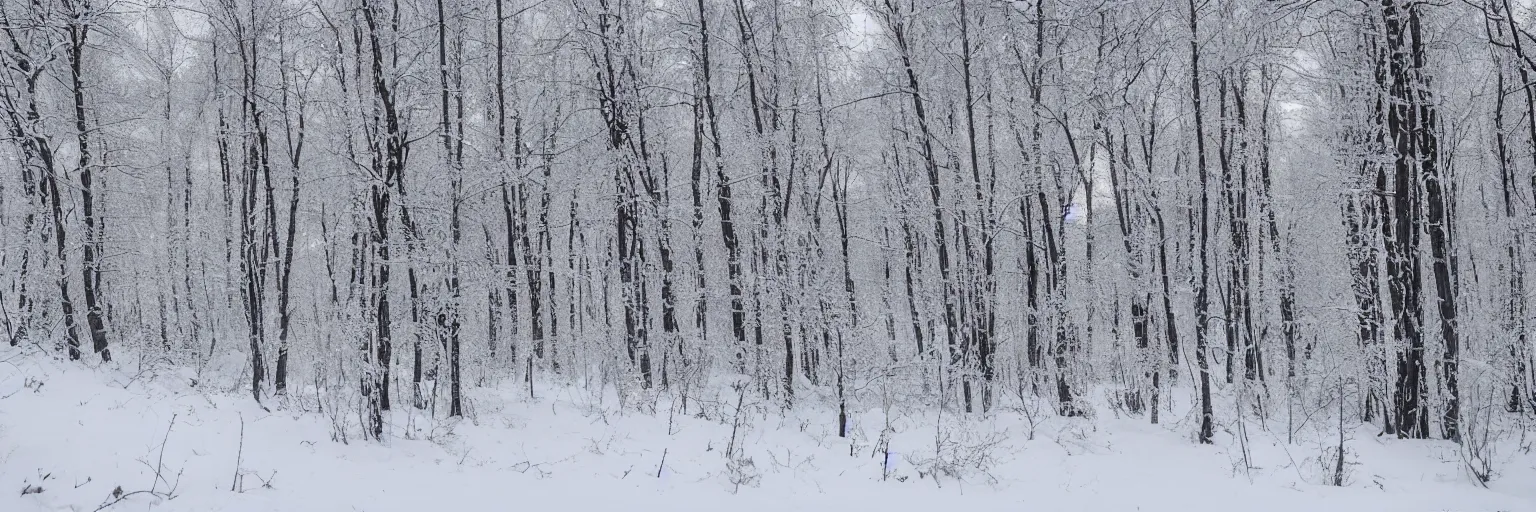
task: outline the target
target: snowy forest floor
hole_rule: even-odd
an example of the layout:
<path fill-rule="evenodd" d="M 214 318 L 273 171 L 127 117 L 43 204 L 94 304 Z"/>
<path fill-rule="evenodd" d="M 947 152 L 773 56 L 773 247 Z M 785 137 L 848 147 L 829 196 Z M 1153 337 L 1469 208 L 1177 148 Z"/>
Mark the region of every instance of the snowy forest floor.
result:
<path fill-rule="evenodd" d="M 619 406 L 610 386 L 606 394 L 577 385 L 537 386 L 531 401 L 524 381 L 467 389 L 471 415 L 461 420 L 433 419 L 399 399 L 384 443 L 358 440 L 356 411 L 297 412 L 300 404 L 269 402 L 270 412 L 231 387 L 192 386 L 193 370 L 143 368 L 137 355 L 125 353 L 107 365 L 63 361 L 36 348 L 0 347 L 0 511 L 105 510 L 235 511 L 578 510 L 763 510 L 1165 510 L 1536 511 L 1536 459 L 1508 438 L 1498 454 L 1498 476 L 1483 489 L 1466 473 L 1457 445 L 1443 441 L 1403 441 L 1377 436 L 1369 424 L 1347 430 L 1349 480 L 1343 488 L 1325 485 L 1324 452 L 1336 446 L 1338 435 L 1287 444 L 1285 434 L 1246 424 L 1252 469 L 1246 469 L 1231 423 L 1220 429 L 1214 447 L 1193 443 L 1191 417 L 1168 415 L 1164 425 L 1116 414 L 1100 403 L 1093 420 L 1011 412 L 964 416 L 920 410 L 892 410 L 889 464 L 879 442 L 888 416 L 878 407 L 851 414 L 851 438 L 837 437 L 835 408 L 805 406 L 786 413 L 770 407 L 750 407 L 735 416 L 737 395 L 729 389 L 690 404 L 686 415 L 669 400 Z M 352 429 L 347 444 L 332 440 L 337 421 Z M 739 447 L 734 463 L 726 460 L 734 429 Z M 934 478 L 930 471 L 946 465 L 955 472 Z"/>

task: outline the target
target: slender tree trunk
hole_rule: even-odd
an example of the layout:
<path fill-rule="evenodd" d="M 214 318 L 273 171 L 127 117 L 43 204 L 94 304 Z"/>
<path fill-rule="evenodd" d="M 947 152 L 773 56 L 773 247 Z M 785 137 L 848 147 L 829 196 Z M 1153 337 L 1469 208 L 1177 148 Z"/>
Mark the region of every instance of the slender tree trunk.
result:
<path fill-rule="evenodd" d="M 928 192 L 933 214 L 933 233 L 941 279 L 944 328 L 948 347 L 957 347 L 957 320 L 954 287 L 956 283 L 951 266 L 948 238 L 940 182 L 940 170 L 933 144 L 934 135 L 930 129 L 926 108 L 916 70 L 911 60 L 911 53 L 906 31 L 906 21 L 902 12 L 891 0 L 884 0 L 886 24 L 894 40 L 905 74 L 906 83 L 918 130 L 920 154 L 925 165 Z"/>
<path fill-rule="evenodd" d="M 101 286 L 101 255 L 104 239 L 96 198 L 97 190 L 94 180 L 95 165 L 92 160 L 91 130 L 87 122 L 87 109 L 85 97 L 84 70 L 85 51 L 90 33 L 95 29 L 91 22 L 99 13 L 93 9 L 91 0 L 80 0 L 79 5 L 73 5 L 72 19 L 68 29 L 69 39 L 67 49 L 77 147 L 77 166 L 80 177 L 83 220 L 85 225 L 82 267 L 87 320 L 93 350 L 106 362 L 111 360 L 103 311 L 106 305 Z"/>
<path fill-rule="evenodd" d="M 705 118 L 708 125 L 715 171 L 716 191 L 721 228 L 722 242 L 726 249 L 728 288 L 730 299 L 732 334 L 735 342 L 736 364 L 738 370 L 744 366 L 746 343 L 746 313 L 743 297 L 742 266 L 740 256 L 740 246 L 733 219 L 733 190 L 732 183 L 726 172 L 715 100 L 712 90 L 713 85 L 708 11 L 704 0 L 698 0 L 697 5 L 699 13 L 699 48 L 698 53 Z"/>
<path fill-rule="evenodd" d="M 461 218 L 463 129 L 463 104 L 459 64 L 457 60 L 449 61 L 448 21 L 444 0 L 436 0 L 438 23 L 438 56 L 440 87 L 441 134 L 450 180 L 450 244 L 448 248 L 449 272 L 446 285 L 449 298 L 444 312 L 439 314 L 439 328 L 447 338 L 446 348 L 448 353 L 450 398 L 449 417 L 458 417 L 463 415 L 462 400 L 460 317 L 461 290 L 458 246 L 462 238 Z"/>
<path fill-rule="evenodd" d="M 300 171 L 306 135 L 306 118 L 302 98 L 299 105 L 296 119 L 297 127 L 291 125 L 287 118 L 291 111 L 288 101 L 290 85 L 287 66 L 280 70 L 283 82 L 282 103 L 289 158 L 291 191 L 287 208 L 287 223 L 282 250 L 278 288 L 279 344 L 274 380 L 276 394 L 281 395 L 287 392 L 289 341 L 291 329 L 291 285 L 301 188 Z"/>
<path fill-rule="evenodd" d="M 1200 381 L 1201 418 L 1198 439 L 1202 444 L 1210 444 L 1214 435 L 1207 349 L 1208 345 L 1209 299 L 1208 283 L 1209 279 L 1209 259 L 1207 252 L 1209 237 L 1208 178 L 1200 87 L 1198 12 L 1194 0 L 1189 0 L 1190 53 L 1191 59 L 1190 79 L 1193 102 L 1193 112 L 1195 128 L 1196 158 L 1200 192 L 1199 205 L 1199 247 L 1197 255 L 1200 259 L 1199 274 L 1196 278 L 1196 355 Z"/>

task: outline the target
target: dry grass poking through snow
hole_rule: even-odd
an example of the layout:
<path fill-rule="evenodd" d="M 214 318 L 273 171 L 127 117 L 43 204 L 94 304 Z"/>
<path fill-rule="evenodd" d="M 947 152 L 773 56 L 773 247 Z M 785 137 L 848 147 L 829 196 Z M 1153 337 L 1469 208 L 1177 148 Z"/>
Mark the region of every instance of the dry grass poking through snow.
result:
<path fill-rule="evenodd" d="M 1283 436 L 1249 424 L 1246 460 L 1228 428 L 1215 447 L 1193 444 L 1187 419 L 1170 413 L 1171 424 L 1157 425 L 1102 409 L 1091 419 L 1060 419 L 1020 410 L 971 417 L 903 409 L 872 408 L 853 415 L 850 439 L 836 436 L 834 409 L 798 409 L 787 414 L 721 387 L 719 392 L 693 397 L 687 405 L 664 398 L 620 407 L 611 392 L 571 386 L 539 389 L 533 402 L 517 383 L 472 390 L 473 418 L 453 421 L 432 418 L 411 409 L 394 411 L 388 442 L 333 442 L 333 425 L 356 420 L 343 414 L 306 413 L 278 404 L 267 412 L 244 395 L 190 386 L 191 375 L 173 370 L 140 375 L 130 353 L 112 367 L 87 368 L 34 351 L 0 348 L 0 511 L 65 510 L 247 511 L 582 510 L 764 510 L 1163 510 L 1536 511 L 1536 456 L 1520 452 L 1512 438 L 1497 450 L 1500 475 L 1482 488 L 1465 470 L 1458 446 L 1444 442 L 1402 441 L 1377 437 L 1368 427 L 1348 430 L 1349 479 L 1343 488 L 1325 485 L 1327 443 L 1317 440 L 1286 444 Z"/>

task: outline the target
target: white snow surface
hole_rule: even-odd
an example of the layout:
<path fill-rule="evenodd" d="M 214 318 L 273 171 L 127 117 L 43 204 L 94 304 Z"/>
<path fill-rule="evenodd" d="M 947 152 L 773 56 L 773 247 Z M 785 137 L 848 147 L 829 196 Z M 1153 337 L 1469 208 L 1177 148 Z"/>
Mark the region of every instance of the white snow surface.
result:
<path fill-rule="evenodd" d="M 610 386 L 600 393 L 574 382 L 536 387 L 536 399 L 529 400 L 525 383 L 512 380 L 467 390 L 471 410 L 463 420 L 433 419 L 398 399 L 384 443 L 359 440 L 355 411 L 341 416 L 351 430 L 347 444 L 332 440 L 332 415 L 300 411 L 301 390 L 286 402 L 269 398 L 266 411 L 232 381 L 220 389 L 192 386 L 192 370 L 144 370 L 137 356 L 119 353 L 117 364 L 67 362 L 35 348 L 0 347 L 0 511 L 103 510 L 212 511 L 456 511 L 460 510 L 789 511 L 1091 510 L 1095 511 L 1536 511 L 1536 458 L 1506 439 L 1497 477 L 1484 489 L 1466 474 L 1457 445 L 1443 441 L 1405 441 L 1377 436 L 1368 424 L 1348 430 L 1350 481 L 1345 487 L 1324 486 L 1319 456 L 1328 441 L 1285 442 L 1284 430 L 1247 425 L 1253 469 L 1244 470 L 1240 446 L 1228 423 L 1211 446 L 1192 442 L 1193 416 L 1165 414 L 1161 426 L 1099 406 L 1093 418 L 1064 419 L 1036 411 L 1033 440 L 1029 417 L 1018 409 L 984 415 L 938 415 L 930 408 L 891 408 L 891 463 L 885 480 L 877 445 L 888 414 L 877 406 L 852 414 L 851 438 L 837 437 L 835 408 L 800 406 L 786 414 L 775 406 L 749 408 L 738 431 L 743 453 L 757 479 L 736 486 L 724 455 L 732 433 L 736 395 L 727 388 L 690 404 L 687 415 L 673 399 L 620 406 Z M 971 460 L 954 474 L 928 475 L 941 429 L 951 458 Z M 119 486 L 125 497 L 113 503 Z"/>

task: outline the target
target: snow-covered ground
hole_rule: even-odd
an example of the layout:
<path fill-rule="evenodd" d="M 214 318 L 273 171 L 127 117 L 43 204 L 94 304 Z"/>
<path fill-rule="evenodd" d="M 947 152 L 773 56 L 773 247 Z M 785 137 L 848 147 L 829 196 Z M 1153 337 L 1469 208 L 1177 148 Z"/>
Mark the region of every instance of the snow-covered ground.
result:
<path fill-rule="evenodd" d="M 0 347 L 0 511 L 106 510 L 231 511 L 682 510 L 788 511 L 801 510 L 1165 510 L 1536 511 L 1536 459 L 1509 440 L 1500 457 L 1500 475 L 1484 489 L 1467 476 L 1456 445 L 1440 441 L 1402 441 L 1376 436 L 1367 426 L 1349 431 L 1350 482 L 1342 488 L 1323 485 L 1319 442 L 1284 443 L 1284 435 L 1249 426 L 1250 465 L 1230 432 L 1221 433 L 1214 447 L 1192 443 L 1190 419 L 1176 416 L 1162 426 L 1102 409 L 1093 420 L 1049 418 L 1031 427 L 1030 416 L 1015 410 L 986 417 L 941 417 L 892 410 L 889 464 L 880 441 L 888 414 L 877 407 L 854 415 L 851 438 L 836 436 L 834 410 L 802 408 L 789 415 L 752 408 L 736 417 L 736 396 L 728 392 L 691 402 L 687 413 L 671 401 L 620 406 L 612 394 L 588 393 L 573 385 L 539 389 L 531 401 L 522 382 L 472 389 L 470 418 L 458 421 L 436 420 L 397 406 L 386 442 L 333 441 L 333 421 L 356 426 L 355 412 L 300 413 L 297 403 L 263 410 L 246 394 L 191 386 L 190 371 L 142 371 L 134 361 L 105 366 L 65 362 L 38 351 Z M 734 429 L 741 448 L 734 464 L 725 457 Z M 926 471 L 947 462 L 959 474 L 934 477 Z"/>

